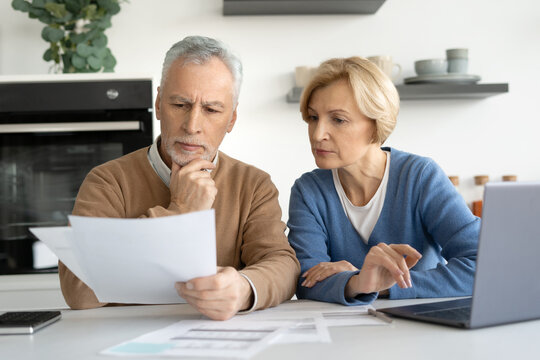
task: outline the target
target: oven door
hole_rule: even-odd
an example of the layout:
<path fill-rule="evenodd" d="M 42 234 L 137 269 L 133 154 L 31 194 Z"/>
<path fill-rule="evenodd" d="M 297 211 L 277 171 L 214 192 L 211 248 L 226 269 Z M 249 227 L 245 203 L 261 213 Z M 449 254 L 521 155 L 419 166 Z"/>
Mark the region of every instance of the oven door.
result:
<path fill-rule="evenodd" d="M 27 228 L 45 226 L 67 226 L 67 215 L 71 213 L 79 187 L 87 174 L 94 167 L 152 143 L 151 114 L 147 111 L 123 111 L 112 114 L 71 114 L 67 117 L 57 116 L 58 122 L 45 121 L 40 123 L 23 121 L 9 124 L 0 124 L 0 252 L 0 273 L 19 273 L 31 271 L 33 263 L 31 251 L 33 240 Z"/>

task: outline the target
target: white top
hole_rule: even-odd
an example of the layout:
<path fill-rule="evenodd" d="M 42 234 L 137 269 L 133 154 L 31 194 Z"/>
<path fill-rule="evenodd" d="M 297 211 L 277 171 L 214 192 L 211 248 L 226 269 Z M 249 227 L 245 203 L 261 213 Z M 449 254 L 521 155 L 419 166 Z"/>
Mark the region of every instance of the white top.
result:
<path fill-rule="evenodd" d="M 347 216 L 356 230 L 362 238 L 363 242 L 367 244 L 370 236 L 377 222 L 383 207 L 387 188 L 390 159 L 390 152 L 386 152 L 386 162 L 384 174 L 381 183 L 372 199 L 364 206 L 356 206 L 351 203 L 346 194 L 339 179 L 337 168 L 332 170 L 334 184 L 342 205 Z"/>

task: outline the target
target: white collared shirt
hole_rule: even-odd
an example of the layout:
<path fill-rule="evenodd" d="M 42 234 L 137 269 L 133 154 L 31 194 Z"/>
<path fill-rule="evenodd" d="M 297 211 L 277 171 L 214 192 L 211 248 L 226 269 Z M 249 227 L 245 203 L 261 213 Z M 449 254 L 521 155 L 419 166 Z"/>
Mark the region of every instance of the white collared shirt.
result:
<path fill-rule="evenodd" d="M 161 140 L 159 135 L 151 146 L 147 153 L 148 159 L 156 174 L 160 177 L 167 187 L 171 186 L 170 185 L 171 170 L 164 162 L 159 153 L 159 144 Z M 212 163 L 217 166 L 218 158 L 218 151 Z M 208 171 L 211 172 L 210 168 Z"/>

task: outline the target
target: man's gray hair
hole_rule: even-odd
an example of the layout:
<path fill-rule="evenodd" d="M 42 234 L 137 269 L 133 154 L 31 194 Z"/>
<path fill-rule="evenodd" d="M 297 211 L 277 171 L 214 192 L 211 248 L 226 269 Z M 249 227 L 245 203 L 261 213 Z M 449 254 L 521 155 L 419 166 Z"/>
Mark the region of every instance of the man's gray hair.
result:
<path fill-rule="evenodd" d="M 161 86 L 163 87 L 164 82 L 173 63 L 179 58 L 183 58 L 183 64 L 190 63 L 203 64 L 215 57 L 219 58 L 227 67 L 230 71 L 234 79 L 233 102 L 235 106 L 238 102 L 238 98 L 242 81 L 243 74 L 241 61 L 232 52 L 225 44 L 218 40 L 201 36 L 188 36 L 171 47 L 166 54 L 163 65 L 162 71 Z"/>

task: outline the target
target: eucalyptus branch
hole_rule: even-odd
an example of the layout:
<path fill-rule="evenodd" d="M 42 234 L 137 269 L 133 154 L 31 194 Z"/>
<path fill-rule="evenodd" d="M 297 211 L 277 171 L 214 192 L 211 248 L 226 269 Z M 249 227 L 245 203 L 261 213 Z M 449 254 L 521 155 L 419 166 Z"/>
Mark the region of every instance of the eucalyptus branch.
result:
<path fill-rule="evenodd" d="M 12 0 L 12 7 L 16 10 L 27 13 L 29 18 L 36 19 L 46 25 L 41 32 L 41 37 L 49 43 L 49 48 L 43 53 L 43 60 L 55 62 L 50 69 L 59 69 L 65 73 L 82 72 L 113 72 L 116 64 L 116 60 L 111 51 L 107 46 L 108 39 L 104 31 L 111 26 L 111 18 L 120 11 L 120 2 L 126 2 L 121 0 Z"/>

